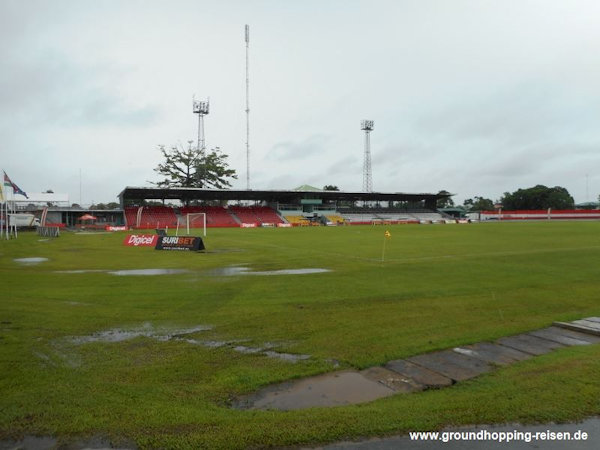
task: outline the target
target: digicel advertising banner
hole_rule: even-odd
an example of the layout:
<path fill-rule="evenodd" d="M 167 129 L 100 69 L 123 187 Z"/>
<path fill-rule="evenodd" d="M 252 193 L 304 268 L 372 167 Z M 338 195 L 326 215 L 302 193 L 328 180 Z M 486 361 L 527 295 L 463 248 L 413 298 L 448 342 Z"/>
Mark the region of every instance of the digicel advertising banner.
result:
<path fill-rule="evenodd" d="M 158 241 L 158 235 L 128 235 L 123 242 L 124 245 L 129 246 L 155 246 Z"/>
<path fill-rule="evenodd" d="M 159 236 L 158 241 L 155 248 L 157 250 L 168 250 L 191 251 L 197 251 L 205 249 L 202 239 L 199 237 L 192 237 L 188 236 L 184 237 L 170 236 Z"/>

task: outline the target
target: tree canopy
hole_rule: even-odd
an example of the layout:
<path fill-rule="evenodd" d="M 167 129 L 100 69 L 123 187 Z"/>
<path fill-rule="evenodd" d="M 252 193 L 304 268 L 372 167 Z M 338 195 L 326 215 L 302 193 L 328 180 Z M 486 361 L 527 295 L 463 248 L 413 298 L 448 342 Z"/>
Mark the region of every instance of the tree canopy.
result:
<path fill-rule="evenodd" d="M 455 204 L 453 200 L 450 195 L 453 195 L 448 192 L 449 191 L 444 190 L 438 191 L 438 195 L 448 195 L 448 197 L 441 198 L 437 200 L 437 208 L 446 208 L 455 206 Z"/>
<path fill-rule="evenodd" d="M 332 185 L 325 185 L 323 188 L 324 191 L 339 191 L 339 190 L 338 186 Z"/>
<path fill-rule="evenodd" d="M 505 210 L 527 210 L 546 209 L 550 208 L 555 209 L 570 209 L 574 208 L 574 200 L 565 187 L 557 186 L 550 188 L 543 185 L 537 185 L 533 187 L 525 189 L 519 189 L 512 193 L 505 192 L 501 200 L 502 205 Z"/>
<path fill-rule="evenodd" d="M 230 179 L 238 179 L 235 170 L 229 168 L 226 155 L 217 147 L 207 152 L 203 159 L 201 150 L 192 147 L 190 142 L 188 149 L 184 149 L 180 146 L 174 146 L 168 149 L 162 144 L 159 148 L 165 160 L 153 170 L 165 178 L 163 180 L 155 183 L 157 186 L 164 187 L 216 188 L 221 189 L 231 187 Z"/>
<path fill-rule="evenodd" d="M 463 206 L 466 210 L 471 211 L 489 211 L 494 209 L 494 202 L 490 199 L 484 198 L 480 196 L 476 196 L 473 198 L 469 198 L 464 201 Z"/>

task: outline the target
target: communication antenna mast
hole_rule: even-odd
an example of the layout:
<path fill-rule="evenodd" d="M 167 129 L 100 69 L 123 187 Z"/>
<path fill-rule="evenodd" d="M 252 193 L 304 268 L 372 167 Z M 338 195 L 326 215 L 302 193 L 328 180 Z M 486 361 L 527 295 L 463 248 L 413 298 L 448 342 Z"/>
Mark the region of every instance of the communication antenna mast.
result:
<path fill-rule="evenodd" d="M 363 174 L 363 192 L 373 192 L 372 180 L 371 161 L 370 138 L 370 133 L 374 127 L 374 120 L 361 120 L 361 130 L 365 131 L 365 146 L 364 151 Z"/>
<path fill-rule="evenodd" d="M 246 110 L 245 108 L 246 116 L 246 145 L 247 167 L 246 175 L 247 187 L 248 191 L 250 188 L 250 151 L 249 142 L 250 126 L 249 117 L 250 113 L 249 102 L 249 25 L 245 24 L 245 29 L 246 58 Z"/>

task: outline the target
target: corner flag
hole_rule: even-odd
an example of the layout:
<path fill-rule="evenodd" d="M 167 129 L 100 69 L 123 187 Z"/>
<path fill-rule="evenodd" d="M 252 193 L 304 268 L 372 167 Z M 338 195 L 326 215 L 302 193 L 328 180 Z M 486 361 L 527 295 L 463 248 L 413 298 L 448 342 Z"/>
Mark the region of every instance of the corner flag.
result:
<path fill-rule="evenodd" d="M 14 183 L 11 180 L 6 173 L 5 171 L 4 174 L 4 186 L 8 186 L 12 187 L 14 193 L 22 195 L 28 198 L 27 194 L 22 190 Z"/>

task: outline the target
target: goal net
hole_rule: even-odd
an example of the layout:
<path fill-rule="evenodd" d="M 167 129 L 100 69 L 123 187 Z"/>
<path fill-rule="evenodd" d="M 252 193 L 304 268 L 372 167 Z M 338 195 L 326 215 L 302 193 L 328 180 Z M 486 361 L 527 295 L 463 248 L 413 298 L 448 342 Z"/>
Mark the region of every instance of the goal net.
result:
<path fill-rule="evenodd" d="M 203 236 L 206 237 L 206 213 L 187 213 L 186 216 L 186 232 L 189 236 L 191 228 L 202 228 L 203 232 Z"/>

